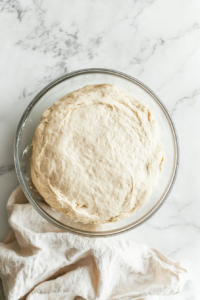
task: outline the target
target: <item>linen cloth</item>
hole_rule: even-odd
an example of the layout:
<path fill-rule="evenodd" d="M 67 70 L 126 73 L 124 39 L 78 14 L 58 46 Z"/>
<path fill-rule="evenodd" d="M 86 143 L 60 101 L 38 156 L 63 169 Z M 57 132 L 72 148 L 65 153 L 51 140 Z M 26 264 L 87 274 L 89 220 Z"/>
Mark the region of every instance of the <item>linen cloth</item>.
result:
<path fill-rule="evenodd" d="M 0 300 L 5 300 L 3 289 L 1 279 L 0 280 Z"/>
<path fill-rule="evenodd" d="M 11 194 L 7 204 L 9 223 L 11 229 L 4 243 L 0 243 L 0 274 L 6 299 L 11 300 L 25 299 L 30 300 L 79 300 L 83 299 L 90 300 L 118 300 L 143 299 L 150 295 L 169 295 L 179 293 L 187 279 L 187 271 L 177 262 L 165 256 L 155 249 L 126 240 L 121 237 L 95 239 L 77 236 L 60 230 L 41 217 L 24 196 L 20 186 Z"/>

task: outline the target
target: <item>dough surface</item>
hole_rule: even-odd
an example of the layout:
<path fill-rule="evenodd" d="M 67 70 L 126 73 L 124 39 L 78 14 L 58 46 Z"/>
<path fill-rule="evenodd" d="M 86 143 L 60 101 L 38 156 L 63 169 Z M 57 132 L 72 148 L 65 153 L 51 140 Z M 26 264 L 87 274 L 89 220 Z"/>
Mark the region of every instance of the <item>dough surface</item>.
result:
<path fill-rule="evenodd" d="M 40 123 L 37 128 L 32 142 L 31 173 L 32 180 L 37 189 L 51 207 L 61 212 L 71 219 L 87 223 L 103 224 L 109 222 L 114 222 L 127 217 L 137 208 L 143 205 L 149 198 L 157 182 L 158 177 L 163 165 L 164 153 L 159 137 L 157 121 L 146 106 L 127 93 L 115 86 L 107 84 L 100 85 L 90 85 L 66 95 L 43 113 Z"/>

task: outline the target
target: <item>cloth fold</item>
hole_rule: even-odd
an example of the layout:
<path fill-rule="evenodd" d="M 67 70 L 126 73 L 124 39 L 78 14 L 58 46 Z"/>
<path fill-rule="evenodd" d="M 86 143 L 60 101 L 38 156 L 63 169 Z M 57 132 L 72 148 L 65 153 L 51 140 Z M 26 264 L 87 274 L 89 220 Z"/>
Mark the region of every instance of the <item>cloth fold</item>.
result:
<path fill-rule="evenodd" d="M 165 256 L 158 251 L 147 246 L 116 237 L 104 239 L 92 239 L 75 235 L 62 231 L 49 223 L 39 215 L 25 197 L 20 186 L 11 194 L 7 206 L 9 222 L 11 229 L 4 243 L 0 243 L 0 276 L 2 280 L 5 295 L 8 300 L 26 299 L 31 300 L 84 300 L 117 300 L 142 299 L 150 295 L 169 295 L 179 293 L 187 279 L 187 271 L 181 267 L 179 263 Z"/>

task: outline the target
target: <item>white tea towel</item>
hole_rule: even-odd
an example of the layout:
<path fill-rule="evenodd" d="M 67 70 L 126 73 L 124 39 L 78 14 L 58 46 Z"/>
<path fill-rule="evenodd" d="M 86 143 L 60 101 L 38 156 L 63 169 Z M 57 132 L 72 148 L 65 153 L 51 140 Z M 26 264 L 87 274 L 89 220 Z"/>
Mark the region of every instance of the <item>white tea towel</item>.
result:
<path fill-rule="evenodd" d="M 11 300 L 25 299 L 30 300 L 76 300 L 80 299 L 93 300 L 123 300 L 138 299 L 150 295 L 171 295 L 179 292 L 182 288 L 187 279 L 187 272 L 177 262 L 166 257 L 156 250 L 144 245 L 134 243 L 121 238 L 93 239 L 77 236 L 60 230 L 48 222 L 39 215 L 25 197 L 19 186 L 11 195 L 8 201 L 7 208 L 11 230 L 4 243 L 0 243 L 0 272 L 6 299 Z"/>

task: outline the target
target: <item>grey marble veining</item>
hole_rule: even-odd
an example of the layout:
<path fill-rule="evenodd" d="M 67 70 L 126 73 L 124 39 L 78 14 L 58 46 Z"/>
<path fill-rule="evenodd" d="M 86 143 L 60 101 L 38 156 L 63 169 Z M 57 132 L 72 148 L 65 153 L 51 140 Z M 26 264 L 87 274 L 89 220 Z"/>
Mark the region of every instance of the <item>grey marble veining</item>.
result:
<path fill-rule="evenodd" d="M 1 176 L 10 171 L 13 171 L 15 169 L 14 165 L 5 165 L 7 166 L 4 165 L 0 167 L 0 176 Z"/>
<path fill-rule="evenodd" d="M 57 77 L 69 72 L 79 69 L 97 67 L 116 69 L 131 75 L 142 81 L 158 94 L 172 115 L 178 132 L 180 148 L 180 165 L 178 177 L 172 192 L 163 207 L 144 225 L 124 235 L 135 241 L 147 244 L 160 250 L 165 254 L 181 262 L 189 270 L 189 280 L 180 295 L 164 297 L 150 297 L 154 300 L 195 300 L 200 298 L 200 287 L 199 283 L 200 273 L 200 220 L 199 216 L 200 206 L 200 161 L 199 157 L 200 147 L 200 136 L 199 132 L 200 124 L 200 86 L 199 82 L 200 64 L 200 1 L 170 0 L 127 0 L 123 1 L 119 0 L 60 0 L 56 1 L 48 0 L 2 0 L 0 4 L 0 192 L 0 239 L 3 240 L 8 228 L 6 210 L 6 202 L 9 195 L 18 184 L 15 174 L 13 156 L 13 146 L 16 129 L 20 118 L 27 105 L 41 88 Z"/>

